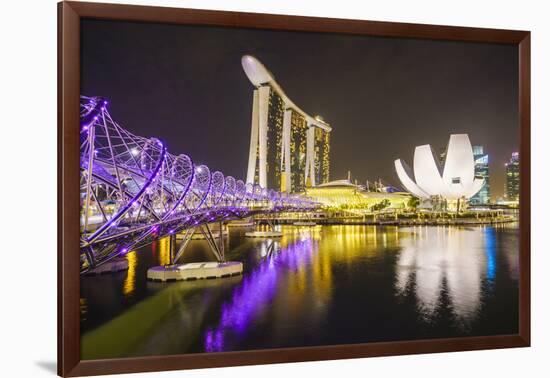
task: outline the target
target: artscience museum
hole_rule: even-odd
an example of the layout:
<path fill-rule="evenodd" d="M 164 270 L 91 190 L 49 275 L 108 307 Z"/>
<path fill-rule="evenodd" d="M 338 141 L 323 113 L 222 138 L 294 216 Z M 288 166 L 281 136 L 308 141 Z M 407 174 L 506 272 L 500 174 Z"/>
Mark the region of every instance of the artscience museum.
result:
<path fill-rule="evenodd" d="M 444 162 L 440 162 L 435 156 L 430 145 L 422 145 L 415 148 L 413 164 L 413 171 L 401 158 L 394 161 L 396 173 L 405 189 L 422 200 L 444 200 L 452 208 L 460 208 L 461 200 L 467 200 L 473 196 L 483 187 L 485 180 L 475 176 L 475 167 L 473 151 L 469 138 L 467 134 L 451 134 L 445 155 Z"/>

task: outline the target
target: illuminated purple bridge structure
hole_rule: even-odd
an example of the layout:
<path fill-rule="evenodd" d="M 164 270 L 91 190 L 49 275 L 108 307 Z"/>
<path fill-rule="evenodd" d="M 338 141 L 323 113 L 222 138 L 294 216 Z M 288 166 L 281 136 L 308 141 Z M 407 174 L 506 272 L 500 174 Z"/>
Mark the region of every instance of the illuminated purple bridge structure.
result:
<path fill-rule="evenodd" d="M 131 250 L 144 246 L 161 237 L 171 235 L 171 263 L 178 260 L 191 237 L 196 231 L 204 234 L 219 262 L 224 262 L 223 243 L 217 243 L 208 225 L 244 218 L 260 214 L 294 211 L 310 211 L 319 205 L 307 198 L 271 190 L 237 180 L 218 171 L 211 171 L 207 166 L 195 164 L 186 154 L 172 155 L 159 139 L 136 136 L 124 129 L 113 120 L 107 109 L 108 102 L 103 97 L 80 97 L 80 195 L 81 215 L 80 264 L 82 273 L 95 269 L 119 256 L 123 256 Z M 175 237 L 176 233 L 183 233 L 184 237 L 179 249 L 175 250 Z"/>

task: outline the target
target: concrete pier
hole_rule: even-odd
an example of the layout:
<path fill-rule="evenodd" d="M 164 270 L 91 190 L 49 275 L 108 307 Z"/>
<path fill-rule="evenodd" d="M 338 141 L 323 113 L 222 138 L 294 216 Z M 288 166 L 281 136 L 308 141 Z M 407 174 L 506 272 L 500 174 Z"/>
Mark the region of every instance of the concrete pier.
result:
<path fill-rule="evenodd" d="M 158 266 L 149 268 L 147 272 L 147 279 L 154 281 L 160 281 L 164 282 L 169 281 L 194 280 L 201 279 L 209 279 L 229 277 L 242 274 L 243 268 L 243 264 L 240 262 L 229 261 L 231 262 L 204 262 Z"/>
<path fill-rule="evenodd" d="M 113 273 L 123 271 L 128 269 L 128 260 L 123 257 L 119 257 L 111 260 L 87 272 L 87 274 L 92 275 L 96 275 L 109 273 Z"/>

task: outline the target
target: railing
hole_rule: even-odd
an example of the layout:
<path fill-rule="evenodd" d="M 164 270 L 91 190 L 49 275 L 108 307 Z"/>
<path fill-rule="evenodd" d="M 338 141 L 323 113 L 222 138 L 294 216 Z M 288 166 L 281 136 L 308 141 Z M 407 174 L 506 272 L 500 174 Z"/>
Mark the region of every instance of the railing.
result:
<path fill-rule="evenodd" d="M 238 180 L 219 171 L 212 172 L 206 165 L 197 165 L 186 154 L 172 155 L 159 139 L 136 136 L 123 128 L 113 120 L 107 109 L 108 103 L 104 98 L 80 96 L 80 189 L 81 211 L 81 272 L 86 271 L 163 236 L 175 233 L 201 224 L 241 218 L 259 214 L 283 211 L 301 211 L 314 208 L 318 205 L 308 198 L 275 191 Z"/>

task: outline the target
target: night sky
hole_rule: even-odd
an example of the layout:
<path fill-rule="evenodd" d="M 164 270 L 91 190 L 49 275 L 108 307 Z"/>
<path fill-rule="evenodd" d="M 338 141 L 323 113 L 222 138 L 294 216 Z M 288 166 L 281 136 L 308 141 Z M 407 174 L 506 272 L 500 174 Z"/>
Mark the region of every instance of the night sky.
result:
<path fill-rule="evenodd" d="M 348 169 L 360 183 L 380 178 L 391 184 L 400 184 L 393 167 L 393 159 L 402 158 L 412 166 L 414 146 L 429 143 L 437 151 L 445 147 L 450 133 L 468 133 L 473 145 L 483 145 L 490 156 L 491 192 L 493 199 L 504 194 L 504 163 L 519 146 L 517 91 L 518 58 L 516 46 L 310 33 L 85 20 L 82 24 L 82 63 L 81 93 L 88 96 L 104 96 L 110 100 L 109 111 L 118 123 L 135 134 L 161 138 L 173 154 L 186 153 L 195 161 L 241 179 L 245 178 L 248 159 L 253 87 L 242 70 L 240 58 L 245 54 L 254 55 L 271 71 L 288 96 L 305 111 L 312 115 L 320 115 L 333 127 L 331 143 L 331 179 L 346 178 Z"/>

